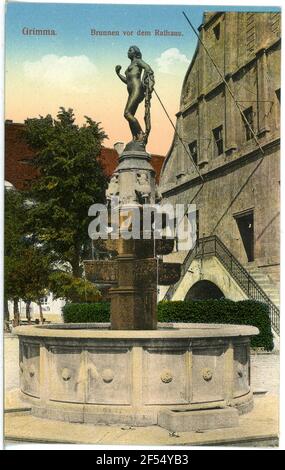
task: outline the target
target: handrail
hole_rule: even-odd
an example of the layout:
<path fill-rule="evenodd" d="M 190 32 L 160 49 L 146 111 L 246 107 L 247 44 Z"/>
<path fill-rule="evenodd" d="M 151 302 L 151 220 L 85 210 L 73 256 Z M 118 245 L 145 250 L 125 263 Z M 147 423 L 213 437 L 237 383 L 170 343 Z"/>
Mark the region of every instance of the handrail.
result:
<path fill-rule="evenodd" d="M 190 250 L 182 265 L 180 280 L 174 285 L 169 287 L 164 297 L 164 299 L 170 300 L 179 286 L 183 278 L 190 266 L 194 258 L 200 258 L 211 255 L 216 256 L 223 265 L 232 276 L 240 287 L 246 293 L 249 298 L 266 303 L 268 305 L 272 327 L 279 336 L 280 332 L 280 310 L 272 301 L 268 296 L 248 272 L 234 256 L 224 244 L 217 235 L 200 238 L 194 249 Z"/>

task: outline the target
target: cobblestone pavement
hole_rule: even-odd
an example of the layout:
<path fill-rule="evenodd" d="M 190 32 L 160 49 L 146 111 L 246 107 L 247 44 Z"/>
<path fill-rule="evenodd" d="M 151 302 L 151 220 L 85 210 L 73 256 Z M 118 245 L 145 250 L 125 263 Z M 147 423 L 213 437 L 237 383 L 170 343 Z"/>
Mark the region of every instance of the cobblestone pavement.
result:
<path fill-rule="evenodd" d="M 251 354 L 251 372 L 253 391 L 266 391 L 279 395 L 279 354 Z M 18 356 L 19 352 L 18 341 L 17 337 L 9 334 L 5 334 L 4 339 L 4 352 L 5 356 L 4 360 L 5 374 L 5 387 L 7 391 L 19 387 Z"/>
<path fill-rule="evenodd" d="M 4 334 L 4 377 L 5 383 L 4 385 L 6 390 L 10 390 L 19 387 L 19 346 L 18 337 L 8 334 Z"/>
<path fill-rule="evenodd" d="M 269 392 L 274 394 L 279 395 L 279 361 L 280 357 L 279 354 L 269 353 L 271 354 L 251 354 L 251 375 L 252 379 L 253 391 L 261 390 L 265 390 Z"/>

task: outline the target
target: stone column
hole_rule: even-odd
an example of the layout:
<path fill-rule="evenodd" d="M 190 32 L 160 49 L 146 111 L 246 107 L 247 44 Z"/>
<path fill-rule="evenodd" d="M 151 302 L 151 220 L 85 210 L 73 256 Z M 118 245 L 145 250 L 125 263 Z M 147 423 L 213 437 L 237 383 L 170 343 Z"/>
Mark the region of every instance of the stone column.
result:
<path fill-rule="evenodd" d="M 225 61 L 225 78 L 230 89 L 234 91 L 232 75 L 237 67 L 237 51 L 238 29 L 238 15 L 234 12 L 225 13 L 225 34 L 224 39 Z M 225 87 L 225 151 L 227 155 L 237 148 L 236 139 L 236 107 L 234 100 L 226 86 Z"/>
<path fill-rule="evenodd" d="M 211 149 L 210 131 L 208 127 L 207 103 L 203 94 L 198 97 L 198 143 L 199 147 L 198 158 L 198 166 L 203 167 L 208 164 L 208 154 Z"/>
<path fill-rule="evenodd" d="M 225 34 L 224 38 L 225 60 L 225 76 L 232 74 L 235 70 L 237 66 L 237 50 L 238 30 L 237 32 L 238 20 L 237 13 L 233 12 L 225 13 Z"/>
<path fill-rule="evenodd" d="M 236 105 L 233 98 L 230 93 L 227 87 L 225 85 L 225 148 L 226 154 L 230 154 L 237 148 L 236 139 Z M 233 81 L 230 73 L 226 78 L 227 83 L 230 89 L 233 91 Z"/>
<path fill-rule="evenodd" d="M 140 262 L 135 255 L 127 254 L 122 254 L 117 257 L 118 267 L 118 287 L 113 288 L 109 291 L 111 298 L 111 328 L 114 330 L 149 330 L 157 328 L 157 317 L 156 313 L 157 293 L 155 282 L 147 285 L 143 282 L 138 282 L 137 270 Z M 157 260 L 153 260 L 155 265 Z"/>
<path fill-rule="evenodd" d="M 271 26 L 269 19 L 270 14 L 268 13 L 260 13 L 257 16 L 255 32 L 256 30 L 256 50 L 258 51 L 265 48 L 272 35 L 272 31 Z"/>
<path fill-rule="evenodd" d="M 206 87 L 206 64 L 207 58 L 205 50 L 201 43 L 200 45 L 199 43 L 199 53 L 198 58 L 199 64 L 198 71 L 199 75 L 198 86 L 198 96 L 202 94 L 204 91 Z M 199 28 L 200 36 L 201 40 L 205 45 L 205 32 L 204 27 L 202 24 Z"/>
<path fill-rule="evenodd" d="M 185 163 L 185 157 L 187 157 L 185 149 L 180 140 L 178 140 L 176 146 L 176 177 L 177 181 L 182 180 L 186 173 Z M 178 135 L 182 137 L 184 143 L 187 147 L 187 143 L 185 142 L 183 124 L 183 117 L 181 113 L 179 113 L 179 115 L 177 119 L 177 129 Z"/>
<path fill-rule="evenodd" d="M 207 110 L 207 106 L 205 98 L 205 94 L 207 85 L 207 55 L 204 48 L 200 43 L 199 48 L 199 53 L 198 57 L 199 61 L 199 71 L 198 102 L 198 161 L 197 161 L 199 168 L 202 168 L 208 164 L 208 153 L 210 149 L 210 137 L 208 127 Z M 200 37 L 202 42 L 206 47 L 206 42 L 204 25 L 203 24 L 199 27 Z"/>
<path fill-rule="evenodd" d="M 150 163 L 151 157 L 138 143 L 134 142 L 128 144 L 119 158 L 119 165 L 116 170 L 118 174 L 118 190 L 120 205 L 120 220 L 121 233 L 118 242 L 118 248 L 119 254 L 116 259 L 118 271 L 117 285 L 109 290 L 111 301 L 111 329 L 116 330 L 143 330 L 156 329 L 157 325 L 156 304 L 157 299 L 156 276 L 156 261 L 147 250 L 149 240 L 136 240 L 131 237 L 124 237 L 122 230 L 125 230 L 125 236 L 128 232 L 128 226 L 123 229 L 122 222 L 127 214 L 129 223 L 132 217 L 137 217 L 139 209 L 139 228 L 140 230 L 142 213 L 140 209 L 145 199 L 151 204 L 155 202 L 155 172 Z M 143 280 L 144 270 L 150 282 Z"/>
<path fill-rule="evenodd" d="M 268 88 L 267 62 L 266 49 L 261 49 L 256 53 L 257 63 L 257 68 L 256 66 L 257 74 L 257 97 L 258 127 L 258 135 L 261 136 L 270 131 L 268 123 L 268 117 L 270 106 Z"/>

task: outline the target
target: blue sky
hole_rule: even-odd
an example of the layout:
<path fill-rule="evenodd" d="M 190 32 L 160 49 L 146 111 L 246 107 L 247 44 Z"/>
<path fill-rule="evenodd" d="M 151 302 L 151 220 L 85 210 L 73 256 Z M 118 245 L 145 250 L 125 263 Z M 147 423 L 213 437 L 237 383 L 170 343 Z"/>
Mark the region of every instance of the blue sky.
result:
<path fill-rule="evenodd" d="M 182 14 L 184 10 L 196 28 L 201 24 L 203 11 L 223 10 L 236 11 L 271 11 L 277 8 L 269 7 L 246 7 L 194 5 L 165 5 L 120 5 L 90 4 L 18 3 L 8 2 L 6 18 L 6 43 L 8 58 L 10 54 L 33 57 L 39 56 L 45 53 L 72 54 L 84 53 L 90 56 L 96 55 L 99 60 L 110 56 L 109 51 L 105 49 L 107 44 L 111 46 L 113 54 L 127 48 L 132 40 L 142 48 L 146 42 L 148 46 L 148 54 L 150 59 L 160 51 L 173 46 L 173 38 L 163 37 L 158 40 L 156 37 L 128 37 L 120 36 L 120 41 L 109 38 L 95 38 L 90 36 L 90 28 L 109 30 L 144 30 L 165 29 L 182 31 L 183 35 L 178 41 L 180 46 L 183 51 L 192 53 L 196 43 L 196 39 Z M 30 42 L 24 41 L 21 31 L 24 26 L 41 28 L 55 28 L 59 34 L 54 38 L 33 37 Z"/>
<path fill-rule="evenodd" d="M 178 110 L 182 84 L 197 44 L 197 39 L 181 12 L 185 11 L 196 29 L 201 25 L 204 11 L 271 11 L 280 9 L 271 7 L 240 7 L 212 5 L 144 5 L 40 3 L 9 2 L 6 7 L 6 63 L 5 118 L 21 123 L 28 117 L 50 114 L 55 116 L 60 106 L 70 107 L 74 110 L 78 123 L 83 123 L 85 114 L 101 122 L 110 138 L 108 145 L 112 146 L 117 140 L 126 142 L 130 139 L 128 125 L 122 116 L 127 94 L 125 87 L 115 74 L 115 65 L 120 64 L 123 72 L 128 65 L 127 50 L 130 45 L 137 45 L 143 53 L 143 59 L 151 65 L 155 72 L 156 89 L 174 122 Z M 150 137 L 150 151 L 163 154 L 167 152 L 174 132 L 155 97 L 152 102 L 153 130 Z M 174 31 L 181 31 L 183 35 L 179 37 L 136 36 L 137 30 L 152 31 L 156 29 Z M 56 29 L 57 36 L 29 36 L 21 34 L 23 27 L 41 29 Z M 121 32 L 119 37 L 91 36 L 90 31 L 91 27 L 97 30 L 117 30 Z M 124 36 L 122 31 L 134 31 L 134 37 Z M 141 106 L 138 113 L 140 119 Z"/>

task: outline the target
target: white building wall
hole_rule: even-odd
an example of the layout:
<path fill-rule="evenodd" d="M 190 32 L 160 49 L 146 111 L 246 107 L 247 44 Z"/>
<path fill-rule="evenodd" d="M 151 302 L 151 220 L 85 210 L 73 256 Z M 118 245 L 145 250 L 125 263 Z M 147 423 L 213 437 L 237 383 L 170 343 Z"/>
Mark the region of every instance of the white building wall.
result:
<path fill-rule="evenodd" d="M 62 322 L 62 308 L 66 302 L 64 299 L 53 299 L 53 295 L 51 293 L 47 295 L 42 303 L 42 308 L 43 316 L 47 321 L 58 322 Z M 30 308 L 31 320 L 40 319 L 40 310 L 39 305 L 32 301 Z M 26 303 L 20 299 L 19 304 L 19 310 L 21 319 L 26 319 Z M 8 304 L 10 316 L 11 320 L 13 317 L 13 302 L 9 301 Z"/>

